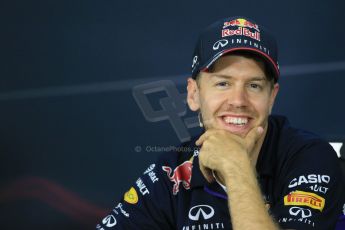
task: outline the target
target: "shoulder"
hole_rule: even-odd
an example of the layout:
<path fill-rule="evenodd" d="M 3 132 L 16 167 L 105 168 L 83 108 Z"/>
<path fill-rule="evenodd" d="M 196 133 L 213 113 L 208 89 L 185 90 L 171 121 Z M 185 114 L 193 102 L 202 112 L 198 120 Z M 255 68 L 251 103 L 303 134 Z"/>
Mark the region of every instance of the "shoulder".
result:
<path fill-rule="evenodd" d="M 321 229 L 334 229 L 343 201 L 344 188 L 342 175 L 339 166 L 339 160 L 334 150 L 330 144 L 317 135 L 307 131 L 290 126 L 286 118 L 278 117 L 270 117 L 270 123 L 274 130 L 270 134 L 272 139 L 276 142 L 274 155 L 277 159 L 275 166 L 274 182 L 275 190 L 274 194 L 275 204 L 273 212 L 282 228 L 308 229 L 312 226 Z M 308 217 L 305 218 L 306 222 L 302 221 L 298 217 L 305 215 L 307 211 Z"/>
<path fill-rule="evenodd" d="M 279 156 L 281 157 L 288 158 L 295 157 L 301 154 L 308 155 L 308 157 L 311 157 L 311 161 L 316 158 L 322 159 L 324 158 L 328 158 L 331 160 L 338 160 L 335 152 L 331 145 L 325 140 L 318 135 L 314 133 L 301 129 L 296 128 L 290 125 L 288 119 L 282 116 L 270 116 L 270 122 L 274 128 L 278 130 L 279 136 L 277 140 L 278 146 L 277 145 Z"/>

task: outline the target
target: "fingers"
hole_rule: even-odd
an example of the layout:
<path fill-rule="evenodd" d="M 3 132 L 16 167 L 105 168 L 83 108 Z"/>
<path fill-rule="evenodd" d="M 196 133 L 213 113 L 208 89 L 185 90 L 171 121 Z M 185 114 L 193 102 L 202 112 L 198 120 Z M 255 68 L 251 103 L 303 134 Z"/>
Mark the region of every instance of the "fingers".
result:
<path fill-rule="evenodd" d="M 223 133 L 227 133 L 227 131 L 219 129 L 212 129 L 205 131 L 199 138 L 195 143 L 197 146 L 201 146 L 208 138 L 215 135 L 215 134 L 223 132 Z M 228 134 L 229 136 L 229 133 Z"/>
<path fill-rule="evenodd" d="M 259 127 L 255 127 L 250 130 L 244 139 L 247 149 L 249 150 L 253 149 L 254 146 L 261 136 L 263 134 L 264 130 L 261 126 L 257 126 Z M 225 130 L 221 130 L 213 129 L 212 130 L 208 130 L 200 136 L 198 140 L 194 143 L 198 146 L 201 146 L 208 138 L 214 135 L 219 132 L 223 132 Z M 228 133 L 228 135 L 232 135 L 233 140 L 235 140 L 239 141 L 239 139 L 240 139 L 244 140 L 241 137 L 234 135 Z"/>
<path fill-rule="evenodd" d="M 217 130 L 207 130 L 207 131 L 203 133 L 195 143 L 197 146 L 201 146 L 206 139 L 210 136 L 214 134 L 213 133 Z"/>

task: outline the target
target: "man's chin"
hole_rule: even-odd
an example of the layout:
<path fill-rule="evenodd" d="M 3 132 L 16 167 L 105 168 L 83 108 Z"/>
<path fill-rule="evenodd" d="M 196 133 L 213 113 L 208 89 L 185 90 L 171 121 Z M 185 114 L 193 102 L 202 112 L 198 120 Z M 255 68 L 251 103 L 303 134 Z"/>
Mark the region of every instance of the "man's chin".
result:
<path fill-rule="evenodd" d="M 235 128 L 220 126 L 221 127 L 215 126 L 216 127 L 210 126 L 212 127 L 205 127 L 205 130 L 209 130 L 214 129 L 224 130 L 230 133 L 243 138 L 247 135 L 250 129 L 248 127 L 244 129 L 243 127 L 241 128 L 237 127 Z"/>
<path fill-rule="evenodd" d="M 230 133 L 243 138 L 248 134 L 248 131 L 246 130 L 234 130 L 224 129 Z"/>

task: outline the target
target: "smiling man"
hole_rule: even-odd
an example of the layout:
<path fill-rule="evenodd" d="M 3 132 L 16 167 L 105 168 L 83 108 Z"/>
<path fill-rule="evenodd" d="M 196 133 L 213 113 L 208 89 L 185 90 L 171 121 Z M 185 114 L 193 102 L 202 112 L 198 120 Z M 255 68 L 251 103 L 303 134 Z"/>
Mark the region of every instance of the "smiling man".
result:
<path fill-rule="evenodd" d="M 285 117 L 270 115 L 279 87 L 279 69 L 277 59 L 277 47 L 274 38 L 266 29 L 249 19 L 241 17 L 234 17 L 221 20 L 209 26 L 201 33 L 193 56 L 192 75 L 188 80 L 187 93 L 187 101 L 190 109 L 198 113 L 200 124 L 204 129 L 203 133 L 192 141 L 183 145 L 185 152 L 164 153 L 155 164 L 151 165 L 128 191 L 121 202 L 97 225 L 97 229 L 180 229 L 184 230 L 203 229 L 269 230 L 274 229 L 334 229 L 341 212 L 345 191 L 336 153 L 328 143 L 314 134 L 291 127 Z"/>

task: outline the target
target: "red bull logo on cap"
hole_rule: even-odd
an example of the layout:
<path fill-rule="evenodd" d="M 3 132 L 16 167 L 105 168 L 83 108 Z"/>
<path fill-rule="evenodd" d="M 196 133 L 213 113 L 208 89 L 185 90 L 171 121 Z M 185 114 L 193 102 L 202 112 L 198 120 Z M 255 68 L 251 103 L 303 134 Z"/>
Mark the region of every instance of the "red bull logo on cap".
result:
<path fill-rule="evenodd" d="M 233 20 L 224 22 L 224 23 L 222 31 L 222 37 L 235 36 L 244 36 L 260 41 L 260 33 L 259 26 L 256 24 L 249 21 L 245 19 L 240 18 Z M 226 27 L 238 27 L 233 29 Z"/>
<path fill-rule="evenodd" d="M 166 166 L 162 166 L 162 169 L 166 172 L 168 177 L 170 181 L 174 183 L 173 188 L 173 194 L 176 195 L 179 191 L 179 190 L 181 182 L 183 186 L 186 190 L 190 189 L 191 176 L 192 172 L 192 159 L 188 160 L 190 161 L 186 161 L 181 164 L 174 169 L 172 174 L 172 170 L 171 167 Z"/>
<path fill-rule="evenodd" d="M 222 37 L 235 36 L 245 36 L 254 39 L 258 41 L 260 41 L 260 33 L 255 31 L 256 32 L 252 32 L 247 28 L 237 27 L 239 28 L 235 30 L 227 29 L 223 29 L 222 32 Z"/>
<path fill-rule="evenodd" d="M 245 27 L 254 29 L 259 32 L 260 32 L 259 27 L 258 25 L 247 20 L 242 18 L 240 18 L 233 20 L 224 22 L 224 24 L 223 29 L 224 29 L 230 26 L 234 26 Z"/>

